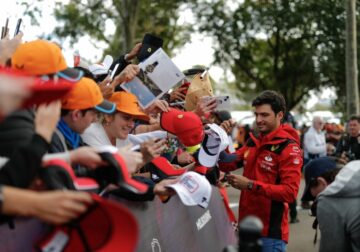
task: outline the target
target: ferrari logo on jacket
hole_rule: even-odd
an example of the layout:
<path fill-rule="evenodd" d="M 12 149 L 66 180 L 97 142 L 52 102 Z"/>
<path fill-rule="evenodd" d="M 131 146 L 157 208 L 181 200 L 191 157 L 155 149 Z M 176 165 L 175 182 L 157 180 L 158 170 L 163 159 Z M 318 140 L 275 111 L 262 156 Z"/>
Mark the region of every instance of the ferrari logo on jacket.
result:
<path fill-rule="evenodd" d="M 279 145 L 272 145 L 271 147 L 271 151 L 274 152 L 279 148 Z"/>

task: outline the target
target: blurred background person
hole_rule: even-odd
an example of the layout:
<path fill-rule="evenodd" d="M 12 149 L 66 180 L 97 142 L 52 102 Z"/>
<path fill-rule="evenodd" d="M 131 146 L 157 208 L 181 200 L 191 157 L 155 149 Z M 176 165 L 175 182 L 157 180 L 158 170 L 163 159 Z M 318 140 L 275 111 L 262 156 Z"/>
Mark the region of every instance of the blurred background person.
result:
<path fill-rule="evenodd" d="M 338 158 L 339 163 L 345 164 L 350 161 L 352 160 L 356 160 L 360 159 L 360 135 L 359 137 L 360 129 L 360 116 L 356 115 L 352 115 L 349 119 L 347 125 L 347 131 L 340 139 L 336 148 L 336 154 L 335 154 Z"/>
<path fill-rule="evenodd" d="M 322 131 L 324 124 L 323 120 L 319 117 L 314 117 L 312 122 L 312 126 L 308 129 L 304 136 L 303 148 L 304 150 L 304 164 L 305 164 L 311 160 L 316 159 L 316 158 L 326 156 L 326 140 L 325 135 Z"/>

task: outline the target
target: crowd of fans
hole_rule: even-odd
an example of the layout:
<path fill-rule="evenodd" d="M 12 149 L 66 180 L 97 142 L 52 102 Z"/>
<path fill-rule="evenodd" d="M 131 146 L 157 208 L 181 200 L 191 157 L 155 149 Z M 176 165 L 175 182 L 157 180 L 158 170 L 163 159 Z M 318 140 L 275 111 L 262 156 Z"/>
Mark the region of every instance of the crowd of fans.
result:
<path fill-rule="evenodd" d="M 344 178 L 323 175 L 328 171 L 339 170 L 339 165 L 345 165 L 358 177 L 356 163 L 350 161 L 360 159 L 359 137 L 360 127 L 360 116 L 350 116 L 345 129 L 339 125 L 324 123 L 321 118 L 315 116 L 312 126 L 299 133 L 287 119 L 286 104 L 282 95 L 272 91 L 265 91 L 257 96 L 253 103 L 256 119 L 254 127 L 247 125 L 236 125 L 228 111 L 218 111 L 216 97 L 212 96 L 211 84 L 206 69 L 189 69 L 184 80 L 145 109 L 141 108 L 135 95 L 121 89 L 121 85 L 133 79 L 141 71 L 135 61 L 150 56 L 141 54 L 144 44 L 138 42 L 131 51 L 120 56 L 112 62 L 106 60 L 101 64 L 83 65 L 68 68 L 59 45 L 45 40 L 22 42 L 22 33 L 11 39 L 7 36 L 0 41 L 0 153 L 1 159 L 0 180 L 2 222 L 5 223 L 16 215 L 35 217 L 51 224 L 67 223 L 87 211 L 94 202 L 91 192 L 102 195 L 113 194 L 128 200 L 141 201 L 153 200 L 157 194 L 164 202 L 176 193 L 171 186 L 179 181 L 177 176 L 193 171 L 206 177 L 208 182 L 221 191 L 230 221 L 237 223 L 229 206 L 224 186 L 229 185 L 242 191 L 239 209 L 239 221 L 248 215 L 257 215 L 265 225 L 262 233 L 263 252 L 275 247 L 284 252 L 288 238 L 288 205 L 290 205 L 290 223 L 297 223 L 296 199 L 303 170 L 307 185 L 302 200 L 302 207 L 310 207 L 310 203 L 318 194 L 318 218 L 321 230 L 324 234 L 321 249 L 329 246 L 327 233 L 331 225 L 326 223 L 326 216 L 335 216 L 340 223 L 347 222 L 346 208 L 333 213 L 324 204 L 331 204 L 334 197 L 346 198 L 335 188 L 335 182 L 344 186 Z M 355 228 L 344 232 L 344 238 L 349 231 L 354 239 L 341 241 L 348 249 L 352 246 L 354 250 L 339 249 L 335 251 L 354 251 L 359 248 L 359 232 Z M 339 173 L 353 184 L 345 184 L 349 199 L 353 196 L 357 183 L 345 168 Z M 188 91 L 200 82 L 202 86 L 201 90 L 191 97 Z M 354 214 L 354 219 L 349 218 L 351 223 L 359 224 L 358 215 Z M 236 175 L 231 172 L 243 167 L 243 175 Z M 354 204 L 344 202 L 352 214 Z M 235 126 L 237 130 L 236 138 L 231 138 Z"/>

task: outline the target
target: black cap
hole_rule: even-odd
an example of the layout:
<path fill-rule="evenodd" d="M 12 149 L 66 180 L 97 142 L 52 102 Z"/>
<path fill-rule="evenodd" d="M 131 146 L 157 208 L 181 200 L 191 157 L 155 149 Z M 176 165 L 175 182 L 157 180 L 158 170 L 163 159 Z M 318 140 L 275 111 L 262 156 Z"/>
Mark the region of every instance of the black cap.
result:
<path fill-rule="evenodd" d="M 138 60 L 141 62 L 145 60 L 147 58 L 163 45 L 163 40 L 160 38 L 153 35 L 147 33 L 144 37 L 142 42 L 142 46 L 137 56 Z"/>
<path fill-rule="evenodd" d="M 215 111 L 214 113 L 216 116 L 220 121 L 221 122 L 228 120 L 232 118 L 230 112 L 225 110 L 221 110 L 223 111 Z"/>
<path fill-rule="evenodd" d="M 203 72 L 208 69 L 201 67 L 197 67 L 199 68 L 194 68 L 188 69 L 183 71 L 184 75 L 189 76 L 195 75 L 199 73 L 203 73 Z"/>

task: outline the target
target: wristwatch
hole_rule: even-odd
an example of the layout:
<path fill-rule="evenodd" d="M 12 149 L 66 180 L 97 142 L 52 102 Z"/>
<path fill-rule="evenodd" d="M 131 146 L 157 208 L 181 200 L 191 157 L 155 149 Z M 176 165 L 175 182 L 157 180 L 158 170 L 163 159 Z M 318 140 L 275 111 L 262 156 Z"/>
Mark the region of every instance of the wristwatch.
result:
<path fill-rule="evenodd" d="M 254 182 L 253 181 L 249 181 L 247 185 L 247 189 L 250 190 L 254 189 L 253 188 Z"/>

